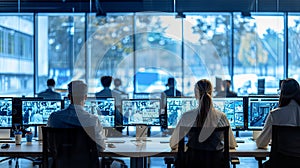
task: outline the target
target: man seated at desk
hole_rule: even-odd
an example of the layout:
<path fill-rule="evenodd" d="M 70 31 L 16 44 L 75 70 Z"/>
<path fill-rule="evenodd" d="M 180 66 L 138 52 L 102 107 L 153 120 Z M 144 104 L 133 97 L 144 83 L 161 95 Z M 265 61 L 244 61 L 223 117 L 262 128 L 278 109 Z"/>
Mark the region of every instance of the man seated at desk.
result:
<path fill-rule="evenodd" d="M 48 126 L 50 127 L 63 128 L 86 127 L 94 126 L 95 130 L 95 139 L 98 145 L 98 150 L 101 150 L 100 151 L 105 149 L 105 144 L 104 142 L 105 136 L 103 128 L 97 116 L 90 113 L 84 110 L 84 106 L 88 91 L 87 86 L 84 82 L 80 81 L 73 81 L 68 84 L 68 98 L 70 99 L 71 103 L 66 109 L 60 111 L 54 112 L 51 114 L 48 120 Z"/>

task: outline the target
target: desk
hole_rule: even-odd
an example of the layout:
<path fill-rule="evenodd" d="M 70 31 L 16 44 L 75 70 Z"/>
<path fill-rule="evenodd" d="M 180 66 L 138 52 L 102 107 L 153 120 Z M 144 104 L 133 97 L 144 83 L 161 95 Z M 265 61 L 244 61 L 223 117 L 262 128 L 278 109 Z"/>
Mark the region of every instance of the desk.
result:
<path fill-rule="evenodd" d="M 107 148 L 103 153 L 102 151 L 101 156 L 110 157 L 130 157 L 131 168 L 139 167 L 137 168 L 145 167 L 146 163 L 146 157 L 173 157 L 176 155 L 176 151 L 171 151 L 170 146 L 169 148 L 169 143 L 160 143 L 169 139 L 169 137 L 154 137 L 148 138 L 149 141 L 140 142 L 132 141 L 136 139 L 134 138 L 126 137 L 121 139 L 125 141 L 124 143 L 113 143 L 117 148 Z M 255 142 L 248 138 L 244 139 L 245 143 L 238 143 L 238 148 L 230 150 L 230 155 L 238 157 L 255 157 L 258 161 L 259 167 L 262 167 L 262 162 L 268 155 L 269 157 L 270 147 L 267 149 L 257 149 Z M 108 140 L 112 140 L 114 138 L 108 138 Z"/>
<path fill-rule="evenodd" d="M 139 142 L 135 141 L 135 137 L 121 137 L 126 142 L 122 143 L 113 143 L 115 146 L 115 148 L 106 148 L 106 150 L 100 153 L 100 156 L 107 157 L 130 157 L 130 167 L 133 168 L 137 167 L 141 168 L 145 167 L 147 157 L 174 157 L 176 154 L 176 152 L 171 150 L 168 143 L 160 143 L 167 141 L 170 137 L 153 137 L 146 139 L 150 141 Z M 0 149 L 0 156 L 3 157 L 42 157 L 42 145 L 41 141 L 33 141 L 31 145 L 26 144 L 23 140 L 21 145 L 15 145 L 14 143 L 10 143 L 10 148 L 6 149 Z M 230 155 L 240 157 L 253 157 L 257 158 L 259 162 L 259 166 L 261 166 L 261 162 L 260 158 L 264 158 L 269 156 L 270 148 L 266 149 L 257 149 L 255 142 L 249 139 L 245 139 L 245 143 L 238 143 L 238 147 L 234 150 L 230 150 Z M 108 138 L 108 140 L 121 139 L 119 138 Z"/>

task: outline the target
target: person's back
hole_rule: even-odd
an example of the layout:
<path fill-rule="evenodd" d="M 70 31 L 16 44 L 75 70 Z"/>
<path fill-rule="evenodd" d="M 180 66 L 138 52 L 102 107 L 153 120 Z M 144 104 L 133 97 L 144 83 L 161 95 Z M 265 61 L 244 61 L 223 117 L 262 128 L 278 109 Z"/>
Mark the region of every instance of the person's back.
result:
<path fill-rule="evenodd" d="M 93 126 L 95 129 L 95 134 L 96 142 L 100 145 L 99 150 L 105 149 L 105 145 L 104 141 L 105 137 L 104 131 L 99 119 L 96 115 L 91 114 L 84 110 L 84 104 L 87 97 L 87 86 L 81 81 L 72 81 L 68 86 L 69 93 L 68 96 L 71 101 L 71 104 L 65 109 L 60 111 L 54 112 L 51 114 L 48 120 L 48 124 L 47 124 L 49 127 L 62 128 L 87 127 Z"/>
<path fill-rule="evenodd" d="M 212 101 L 210 96 L 207 96 L 212 94 L 212 88 L 211 83 L 207 80 L 204 79 L 197 82 L 195 86 L 195 98 L 199 101 L 199 105 L 197 109 L 194 109 L 190 111 L 183 113 L 181 118 L 178 123 L 172 135 L 170 142 L 170 147 L 174 150 L 177 146 L 180 126 L 191 127 L 204 127 L 209 128 L 220 127 L 231 126 L 225 114 L 213 108 Z M 231 129 L 230 127 L 229 137 L 230 147 L 235 149 L 236 143 Z M 202 134 L 202 140 L 206 139 L 210 136 L 214 129 L 209 129 L 204 131 L 205 133 Z M 210 150 L 219 150 L 223 147 L 220 141 L 216 148 L 217 149 L 213 149 L 210 147 L 206 147 Z M 197 148 L 197 144 L 193 143 L 189 143 L 191 148 Z M 201 111 L 201 113 L 198 112 Z"/>
<path fill-rule="evenodd" d="M 59 93 L 54 91 L 55 83 L 56 82 L 52 79 L 48 79 L 47 82 L 47 86 L 48 88 L 44 91 L 41 92 L 36 95 L 39 97 L 41 97 L 45 99 L 61 99 L 61 94 Z"/>
<path fill-rule="evenodd" d="M 278 108 L 271 111 L 268 116 L 264 125 L 264 127 L 259 137 L 257 138 L 256 143 L 259 148 L 266 148 L 268 145 L 271 139 L 272 133 L 272 125 L 281 125 L 296 126 L 300 126 L 300 87 L 297 81 L 293 79 L 289 78 L 282 82 L 281 89 L 281 91 L 279 99 L 279 106 Z"/>
<path fill-rule="evenodd" d="M 176 82 L 174 78 L 169 78 L 168 81 L 169 82 L 165 85 L 169 88 L 168 89 L 164 91 L 164 92 L 167 97 L 171 97 L 182 96 L 182 93 L 178 90 L 177 90 L 175 86 L 176 86 Z"/>

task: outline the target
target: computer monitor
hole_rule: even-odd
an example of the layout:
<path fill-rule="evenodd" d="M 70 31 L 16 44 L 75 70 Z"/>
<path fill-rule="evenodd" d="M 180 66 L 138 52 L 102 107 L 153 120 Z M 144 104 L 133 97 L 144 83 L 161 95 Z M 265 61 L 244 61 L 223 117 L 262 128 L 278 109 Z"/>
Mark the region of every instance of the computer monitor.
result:
<path fill-rule="evenodd" d="M 88 97 L 86 101 L 84 106 L 85 110 L 92 114 L 93 114 L 97 115 L 103 127 L 115 127 L 115 119 L 116 115 L 115 98 L 111 97 Z"/>
<path fill-rule="evenodd" d="M 25 99 L 21 99 L 22 111 L 22 124 L 25 125 L 46 125 L 49 117 L 52 112 L 58 111 L 62 109 L 62 101 L 60 100 L 40 99 L 29 99 L 23 98 Z"/>
<path fill-rule="evenodd" d="M 0 97 L 0 128 L 11 128 L 12 126 L 12 98 L 4 97 Z"/>
<path fill-rule="evenodd" d="M 116 107 L 116 103 L 115 98 L 111 97 L 88 97 L 85 102 L 85 103 L 84 107 L 86 111 L 92 114 L 98 115 L 99 118 L 103 127 L 115 127 L 115 122 L 116 112 L 115 114 Z M 64 103 L 64 109 L 68 107 L 70 105 L 70 101 L 68 97 L 65 97 L 63 101 Z"/>
<path fill-rule="evenodd" d="M 123 126 L 137 125 L 141 125 L 140 124 L 144 125 L 153 126 L 160 126 L 160 120 L 159 116 L 160 114 L 161 104 L 160 99 L 125 99 L 123 100 L 122 101 Z"/>
<path fill-rule="evenodd" d="M 197 108 L 198 104 L 197 100 L 193 97 L 167 97 L 166 102 L 167 123 L 167 127 L 170 128 L 175 128 L 182 114 L 187 111 Z"/>
<path fill-rule="evenodd" d="M 249 97 L 248 104 L 248 129 L 253 130 L 261 130 L 263 127 L 265 123 L 267 117 L 270 111 L 278 107 L 279 103 L 279 97 Z"/>
<path fill-rule="evenodd" d="M 235 130 L 241 130 L 245 129 L 244 111 L 248 108 L 244 105 L 245 103 L 243 102 L 245 102 L 243 97 L 229 97 L 227 98 L 213 98 L 213 104 L 214 108 L 222 112 L 224 112 L 228 119 L 230 124 L 231 128 Z"/>

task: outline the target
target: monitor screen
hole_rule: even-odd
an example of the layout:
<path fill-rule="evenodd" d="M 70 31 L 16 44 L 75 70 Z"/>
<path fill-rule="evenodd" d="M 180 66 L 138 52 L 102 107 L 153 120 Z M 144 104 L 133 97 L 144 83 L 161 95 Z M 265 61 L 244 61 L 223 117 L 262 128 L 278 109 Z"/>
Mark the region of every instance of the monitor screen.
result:
<path fill-rule="evenodd" d="M 161 104 L 160 99 L 123 99 L 122 102 L 123 123 L 124 126 L 133 125 L 142 124 L 150 126 L 160 126 L 160 119 L 159 119 Z"/>
<path fill-rule="evenodd" d="M 103 127 L 115 127 L 115 98 L 109 97 L 96 97 L 98 98 L 93 97 L 89 97 L 85 102 L 84 109 L 85 107 L 85 110 L 92 114 L 93 114 L 97 115 Z"/>
<path fill-rule="evenodd" d="M 0 128 L 7 128 L 12 127 L 12 98 L 10 98 L 0 97 Z"/>
<path fill-rule="evenodd" d="M 28 124 L 29 125 L 42 125 L 47 124 L 48 119 L 51 113 L 62 109 L 62 101 L 60 100 L 37 99 L 36 99 L 22 99 L 22 120 L 24 125 Z"/>
<path fill-rule="evenodd" d="M 225 113 L 229 121 L 230 125 L 232 129 L 245 129 L 244 124 L 244 101 L 243 97 L 235 97 L 233 98 L 213 98 L 213 104 L 214 108 L 220 111 Z"/>
<path fill-rule="evenodd" d="M 115 104 L 116 106 L 115 98 L 109 97 L 88 97 L 86 101 L 85 102 L 84 109 L 89 113 L 97 115 L 103 127 L 114 127 L 115 125 Z M 70 100 L 66 97 L 64 99 L 64 108 L 67 108 L 70 104 Z"/>
<path fill-rule="evenodd" d="M 168 128 L 175 128 L 182 114 L 187 111 L 197 108 L 198 104 L 197 100 L 193 97 L 167 97 L 166 102 L 167 103 L 166 106 L 167 118 Z"/>
<path fill-rule="evenodd" d="M 249 97 L 248 104 L 248 129 L 259 129 L 259 130 L 263 128 L 265 121 L 270 111 L 278 107 L 279 103 L 279 97 Z"/>

